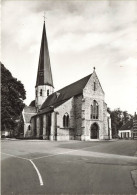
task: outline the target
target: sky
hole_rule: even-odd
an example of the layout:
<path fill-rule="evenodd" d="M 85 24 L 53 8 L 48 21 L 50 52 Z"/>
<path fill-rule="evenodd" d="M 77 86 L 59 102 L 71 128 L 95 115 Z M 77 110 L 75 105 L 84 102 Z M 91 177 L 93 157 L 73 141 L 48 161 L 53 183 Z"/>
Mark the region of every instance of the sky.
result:
<path fill-rule="evenodd" d="M 35 88 L 38 64 L 43 25 L 44 17 L 43 19 L 44 11 L 46 12 L 46 28 L 54 86 L 56 91 L 92 73 L 94 65 L 96 68 L 96 72 L 100 81 L 105 94 L 105 101 L 108 107 L 112 110 L 119 108 L 124 111 L 125 110 L 132 114 L 136 111 L 137 113 L 137 13 L 137 1 L 125 1 L 119 0 L 115 1 L 79 0 L 72 1 L 62 0 L 58 1 L 46 0 L 22 0 L 15 1 L 9 0 L 2 0 L 1 5 L 1 61 L 12 74 L 15 77 L 23 83 L 26 91 L 26 98 L 25 102 L 28 106 L 31 101 L 35 99 Z"/>

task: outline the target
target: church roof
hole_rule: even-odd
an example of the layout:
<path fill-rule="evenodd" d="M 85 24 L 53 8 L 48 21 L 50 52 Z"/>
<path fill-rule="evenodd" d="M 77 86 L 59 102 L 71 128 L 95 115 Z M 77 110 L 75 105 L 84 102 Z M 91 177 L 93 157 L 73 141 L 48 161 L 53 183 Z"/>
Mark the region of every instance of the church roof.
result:
<path fill-rule="evenodd" d="M 31 117 L 35 115 L 36 113 L 36 108 L 34 107 L 29 106 L 25 106 L 23 112 L 23 116 L 25 124 L 26 123 L 30 123 L 30 121 Z"/>
<path fill-rule="evenodd" d="M 53 110 L 53 107 L 56 107 L 60 105 L 72 97 L 78 95 L 78 94 L 82 94 L 84 88 L 88 81 L 91 76 L 91 74 L 87 76 L 67 86 L 61 89 L 56 92 L 55 92 L 49 96 L 48 97 L 41 107 L 40 111 L 41 110 L 42 110 L 46 112 L 51 111 L 49 110 Z"/>
<path fill-rule="evenodd" d="M 50 60 L 48 46 L 47 38 L 46 34 L 45 23 L 44 21 L 42 36 L 41 45 L 39 59 L 38 69 L 37 76 L 36 87 L 40 85 L 46 85 L 44 84 L 48 85 L 53 86 L 53 82 L 51 69 Z"/>
<path fill-rule="evenodd" d="M 29 106 L 25 106 L 24 108 L 24 112 L 29 113 L 35 113 L 36 111 L 36 107 Z"/>
<path fill-rule="evenodd" d="M 129 130 L 133 129 L 133 120 L 131 118 L 131 120 L 126 123 L 127 124 L 122 125 L 122 127 L 118 130 Z"/>
<path fill-rule="evenodd" d="M 35 100 L 33 100 L 30 104 L 29 106 L 31 107 L 35 107 Z"/>

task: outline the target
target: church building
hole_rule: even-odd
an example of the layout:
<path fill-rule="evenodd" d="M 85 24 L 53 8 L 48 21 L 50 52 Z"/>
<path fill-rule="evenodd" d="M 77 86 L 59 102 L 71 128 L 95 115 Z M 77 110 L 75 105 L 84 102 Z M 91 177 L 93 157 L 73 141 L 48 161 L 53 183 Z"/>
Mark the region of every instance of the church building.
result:
<path fill-rule="evenodd" d="M 38 68 L 35 90 L 35 99 L 30 105 L 25 107 L 23 112 L 24 122 L 24 137 L 28 137 L 33 138 L 49 140 L 86 140 L 100 139 L 98 140 L 112 139 L 111 130 L 111 122 L 110 115 L 107 111 L 107 105 L 104 100 L 105 94 L 99 81 L 98 77 L 94 68 L 92 73 L 77 81 L 55 92 L 54 93 L 54 88 L 51 67 L 48 46 L 47 38 L 46 33 L 45 23 L 44 21 L 42 36 L 40 52 Z M 26 124 L 25 119 L 27 122 Z"/>

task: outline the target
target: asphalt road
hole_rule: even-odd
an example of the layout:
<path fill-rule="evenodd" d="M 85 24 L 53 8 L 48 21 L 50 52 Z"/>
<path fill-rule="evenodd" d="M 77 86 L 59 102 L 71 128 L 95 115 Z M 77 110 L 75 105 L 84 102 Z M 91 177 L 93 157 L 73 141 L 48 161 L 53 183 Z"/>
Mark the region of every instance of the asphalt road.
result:
<path fill-rule="evenodd" d="M 104 141 L 100 142 L 97 141 L 91 142 L 69 141 L 65 142 L 54 142 L 38 140 L 33 141 L 25 140 L 2 140 L 1 145 L 2 149 L 1 150 L 1 195 L 14 194 L 20 195 L 41 194 L 137 194 L 137 189 L 135 186 L 136 182 L 135 179 L 136 175 L 130 174 L 137 170 L 137 140 Z"/>

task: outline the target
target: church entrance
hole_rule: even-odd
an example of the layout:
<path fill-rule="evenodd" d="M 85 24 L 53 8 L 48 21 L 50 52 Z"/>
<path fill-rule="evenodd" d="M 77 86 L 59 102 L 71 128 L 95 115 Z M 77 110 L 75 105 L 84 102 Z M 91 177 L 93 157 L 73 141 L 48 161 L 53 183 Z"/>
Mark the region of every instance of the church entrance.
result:
<path fill-rule="evenodd" d="M 99 137 L 99 128 L 97 124 L 95 123 L 94 122 L 91 126 L 91 132 L 90 136 L 91 134 L 90 138 L 93 139 L 98 139 Z"/>

